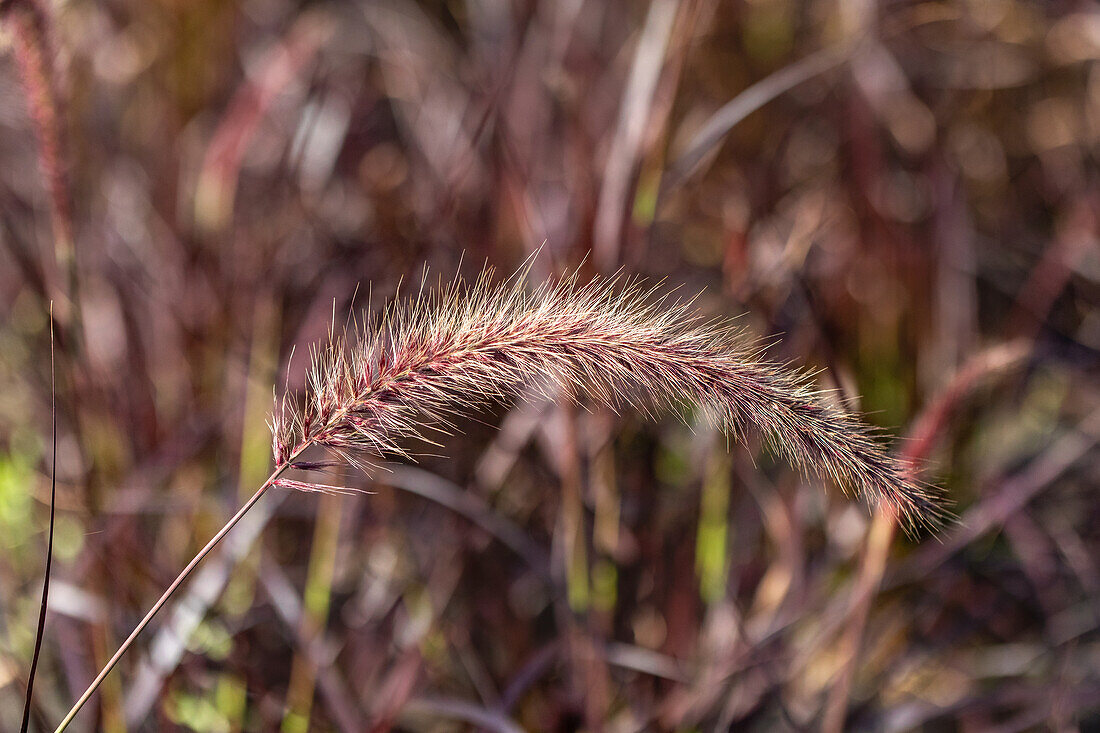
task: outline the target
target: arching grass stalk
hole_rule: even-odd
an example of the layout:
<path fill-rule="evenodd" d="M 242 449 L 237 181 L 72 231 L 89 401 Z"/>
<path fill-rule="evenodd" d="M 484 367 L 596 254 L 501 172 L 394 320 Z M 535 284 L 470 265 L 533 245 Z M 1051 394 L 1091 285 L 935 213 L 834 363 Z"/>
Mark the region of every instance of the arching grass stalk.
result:
<path fill-rule="evenodd" d="M 305 398 L 299 401 L 286 394 L 278 400 L 272 422 L 275 469 L 267 481 L 191 561 L 110 660 L 56 730 L 62 731 L 145 627 L 194 568 L 272 485 L 301 490 L 337 491 L 341 488 L 281 478 L 289 468 L 316 468 L 325 462 L 298 462 L 310 448 L 323 448 L 351 465 L 364 467 L 372 454 L 406 455 L 403 444 L 429 430 L 447 430 L 455 416 L 516 395 L 526 386 L 541 387 L 548 395 L 581 394 L 612 408 L 630 406 L 644 411 L 698 404 L 721 428 L 737 436 L 754 429 L 797 467 L 828 476 L 845 488 L 887 506 L 908 527 L 936 524 L 941 515 L 936 491 L 912 481 L 903 463 L 880 447 L 864 424 L 825 399 L 806 376 L 762 359 L 758 348 L 728 322 L 702 322 L 688 303 L 672 303 L 635 284 L 601 278 L 580 286 L 575 276 L 526 290 L 527 267 L 508 281 L 494 286 L 488 271 L 470 286 L 461 282 L 423 291 L 409 303 L 395 305 L 352 335 L 336 335 L 313 353 Z"/>

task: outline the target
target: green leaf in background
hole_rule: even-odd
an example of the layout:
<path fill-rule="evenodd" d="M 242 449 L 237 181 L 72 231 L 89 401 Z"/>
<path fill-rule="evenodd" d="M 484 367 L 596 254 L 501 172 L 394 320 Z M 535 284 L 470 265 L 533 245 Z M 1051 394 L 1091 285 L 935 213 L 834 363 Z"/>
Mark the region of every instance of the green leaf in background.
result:
<path fill-rule="evenodd" d="M 9 550 L 25 545 L 35 529 L 32 519 L 32 495 L 34 479 L 34 467 L 39 458 L 40 447 L 35 436 L 22 432 L 18 432 L 12 437 L 10 453 L 0 455 L 0 535 L 0 545 Z"/>

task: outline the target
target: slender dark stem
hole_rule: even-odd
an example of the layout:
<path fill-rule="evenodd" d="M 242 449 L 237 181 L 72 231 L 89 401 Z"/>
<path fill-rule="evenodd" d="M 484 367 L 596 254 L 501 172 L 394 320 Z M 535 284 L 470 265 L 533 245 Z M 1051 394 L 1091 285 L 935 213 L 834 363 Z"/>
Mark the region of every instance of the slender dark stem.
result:
<path fill-rule="evenodd" d="M 54 351 L 54 336 L 53 305 L 51 301 L 50 308 L 51 395 L 52 443 L 50 511 L 47 550 L 40 611 L 38 622 L 34 649 L 29 672 L 20 733 L 26 733 L 29 725 L 33 686 L 44 637 L 52 563 L 52 558 L 54 539 L 56 498 L 57 419 L 56 406 L 56 373 Z"/>
<path fill-rule="evenodd" d="M 165 591 L 102 669 L 57 727 L 54 733 L 60 733 L 65 730 L 83 706 L 93 694 L 140 634 L 184 581 L 197 566 L 276 482 L 279 477 L 305 448 L 303 445 L 298 451 L 272 473 L 252 496 L 194 557 Z"/>

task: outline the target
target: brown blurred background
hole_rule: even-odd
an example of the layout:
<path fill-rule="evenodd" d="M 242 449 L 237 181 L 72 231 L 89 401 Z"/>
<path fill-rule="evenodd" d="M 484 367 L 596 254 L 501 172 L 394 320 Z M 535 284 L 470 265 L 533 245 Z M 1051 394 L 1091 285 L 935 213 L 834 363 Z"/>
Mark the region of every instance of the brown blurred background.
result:
<path fill-rule="evenodd" d="M 32 646 L 44 555 L 50 468 L 49 301 L 57 316 L 59 518 L 53 592 L 33 719 L 51 728 L 178 570 L 268 474 L 271 385 L 302 386 L 305 349 L 351 308 L 376 308 L 406 283 L 494 266 L 506 275 L 545 242 L 534 275 L 623 271 L 693 296 L 707 316 L 737 317 L 775 359 L 814 369 L 950 494 L 961 520 L 914 540 L 821 481 L 804 479 L 754 441 L 732 445 L 705 424 L 527 401 L 472 418 L 414 465 L 340 478 L 375 496 L 270 495 L 174 600 L 79 718 L 74 730 L 316 731 L 405 730 L 1100 730 L 1100 246 L 1100 11 L 1092 2 L 796 0 L 293 2 L 285 0 L 4 0 L 0 47 L 0 729 L 16 728 Z"/>

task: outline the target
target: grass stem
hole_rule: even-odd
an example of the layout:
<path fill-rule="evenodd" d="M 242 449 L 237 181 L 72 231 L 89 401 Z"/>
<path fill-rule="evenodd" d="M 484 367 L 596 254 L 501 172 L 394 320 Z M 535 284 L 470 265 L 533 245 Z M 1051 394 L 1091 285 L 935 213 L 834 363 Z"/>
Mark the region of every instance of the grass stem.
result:
<path fill-rule="evenodd" d="M 84 705 L 91 697 L 141 633 L 199 564 L 276 482 L 290 465 L 289 461 L 275 469 L 259 488 L 240 508 L 195 556 L 168 587 L 114 654 L 80 697 L 57 727 L 54 733 L 60 733 L 66 729 Z"/>

